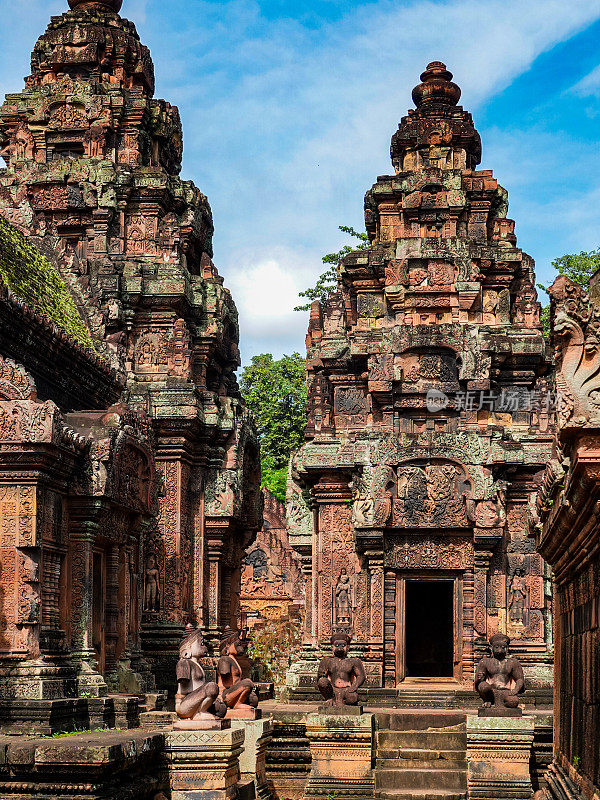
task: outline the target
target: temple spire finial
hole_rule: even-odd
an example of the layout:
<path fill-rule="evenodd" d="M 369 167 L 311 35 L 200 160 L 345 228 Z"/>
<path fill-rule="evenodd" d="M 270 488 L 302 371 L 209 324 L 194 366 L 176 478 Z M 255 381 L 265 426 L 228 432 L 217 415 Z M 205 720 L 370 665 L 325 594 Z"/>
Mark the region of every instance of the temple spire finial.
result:
<path fill-rule="evenodd" d="M 412 97 L 417 109 L 428 103 L 442 103 L 448 105 L 457 105 L 461 95 L 461 91 L 458 85 L 452 82 L 453 75 L 442 61 L 433 61 L 428 64 L 426 69 L 420 76 L 422 83 L 413 89 Z"/>
<path fill-rule="evenodd" d="M 68 0 L 69 7 L 72 10 L 80 8 L 83 9 L 89 8 L 90 9 L 97 9 L 102 8 L 113 11 L 117 13 L 121 10 L 123 0 Z"/>

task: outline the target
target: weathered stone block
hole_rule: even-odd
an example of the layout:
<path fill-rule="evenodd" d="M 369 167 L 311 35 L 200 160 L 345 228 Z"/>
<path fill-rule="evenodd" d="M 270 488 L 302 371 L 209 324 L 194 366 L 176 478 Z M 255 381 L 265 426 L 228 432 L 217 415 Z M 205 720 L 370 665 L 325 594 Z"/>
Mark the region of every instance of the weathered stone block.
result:
<path fill-rule="evenodd" d="M 467 718 L 467 755 L 468 769 L 467 774 L 468 796 L 469 800 L 530 800 L 533 791 L 530 774 L 530 763 L 534 734 L 535 720 L 533 716 L 513 717 L 481 717 L 470 715 Z"/>
<path fill-rule="evenodd" d="M 171 731 L 166 737 L 165 752 L 171 790 L 171 800 L 227 800 L 235 796 L 240 774 L 239 758 L 242 753 L 245 736 L 244 730 L 225 729 L 217 731 Z"/>
<path fill-rule="evenodd" d="M 306 797 L 326 798 L 336 794 L 346 797 L 372 797 L 374 788 L 373 767 L 373 715 L 335 712 L 308 714 L 306 732 L 309 742 L 312 761 L 311 771 L 306 789 Z"/>
<path fill-rule="evenodd" d="M 272 740 L 273 725 L 271 717 L 262 719 L 250 720 L 231 720 L 231 726 L 233 730 L 243 730 L 245 734 L 244 745 L 244 750 L 240 757 L 240 771 L 241 779 L 254 781 L 257 797 L 269 797 L 270 793 L 267 786 L 266 771 L 266 751 Z"/>
<path fill-rule="evenodd" d="M 167 711 L 148 711 L 140 714 L 140 727 L 147 730 L 171 730 L 175 721 L 177 720 L 177 716 L 175 712 Z"/>
<path fill-rule="evenodd" d="M 164 737 L 158 733 L 113 731 L 109 732 L 92 732 L 50 739 L 46 738 L 0 737 L 0 797 L 53 799 L 59 797 L 85 797 L 91 800 L 125 800 L 130 797 L 139 800 L 154 800 L 166 787 L 160 755 L 164 744 Z"/>

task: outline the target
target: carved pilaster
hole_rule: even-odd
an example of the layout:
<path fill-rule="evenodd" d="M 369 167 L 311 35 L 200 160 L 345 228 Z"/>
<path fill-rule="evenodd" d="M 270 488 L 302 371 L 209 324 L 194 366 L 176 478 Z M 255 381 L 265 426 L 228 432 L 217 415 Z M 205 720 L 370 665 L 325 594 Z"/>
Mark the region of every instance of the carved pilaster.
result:
<path fill-rule="evenodd" d="M 476 549 L 474 553 L 474 603 L 473 624 L 475 637 L 479 636 L 487 639 L 487 581 L 490 562 L 493 554 L 492 551 L 483 549 Z"/>
<path fill-rule="evenodd" d="M 73 658 L 79 665 L 79 691 L 85 695 L 100 696 L 107 694 L 107 685 L 98 672 L 97 656 L 93 644 L 93 547 L 98 528 L 98 523 L 88 518 L 87 514 L 91 515 L 92 510 L 85 505 L 80 508 L 72 509 L 70 539 L 70 564 L 71 645 Z"/>
<path fill-rule="evenodd" d="M 96 657 L 92 642 L 92 602 L 93 580 L 92 575 L 93 563 L 93 546 L 97 529 L 97 523 L 90 521 L 86 522 L 81 519 L 76 529 L 72 529 L 70 536 L 71 552 L 70 556 L 71 568 L 70 572 L 71 644 L 74 658 L 96 665 Z"/>
<path fill-rule="evenodd" d="M 353 628 L 355 608 L 351 608 L 349 622 L 336 619 L 335 589 L 344 569 L 353 580 L 357 572 L 357 565 L 349 504 L 352 495 L 347 481 L 338 475 L 324 475 L 313 488 L 312 492 L 317 508 L 318 531 L 317 536 L 317 553 L 313 554 L 313 576 L 316 581 L 318 604 L 314 610 L 317 614 L 316 635 L 317 641 L 325 646 L 335 627 Z M 350 605 L 355 605 L 353 597 Z"/>
<path fill-rule="evenodd" d="M 207 596 L 207 610 L 208 616 L 205 630 L 207 639 L 215 647 L 225 626 L 229 621 L 226 617 L 224 606 L 225 594 L 225 579 L 226 573 L 225 560 L 226 546 L 228 534 L 228 519 L 207 519 L 205 523 L 206 527 L 206 540 L 205 545 L 208 564 L 208 586 L 204 588 Z"/>
<path fill-rule="evenodd" d="M 117 655 L 116 651 L 119 638 L 119 599 L 119 583 L 120 548 L 113 544 L 107 548 L 106 557 L 106 597 L 105 624 L 106 654 L 105 659 L 104 674 L 109 676 L 115 672 L 117 664 Z"/>

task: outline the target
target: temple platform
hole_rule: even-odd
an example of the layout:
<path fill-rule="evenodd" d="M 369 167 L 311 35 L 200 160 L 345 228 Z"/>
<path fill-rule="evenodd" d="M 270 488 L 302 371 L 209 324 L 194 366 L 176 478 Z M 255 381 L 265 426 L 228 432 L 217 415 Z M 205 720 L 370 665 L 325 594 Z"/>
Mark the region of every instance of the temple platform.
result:
<path fill-rule="evenodd" d="M 466 685 L 450 679 L 446 680 L 435 679 L 407 679 L 395 688 L 369 688 L 359 690 L 359 703 L 369 710 L 374 708 L 425 709 L 450 709 L 470 711 L 475 710 L 481 704 L 471 685 Z M 540 710 L 551 711 L 553 703 L 553 692 L 551 686 L 539 686 L 527 690 L 522 697 L 522 705 Z M 305 703 L 319 703 L 320 695 L 315 687 L 303 687 L 294 691 L 289 703 L 303 707 Z M 264 708 L 271 708 L 272 704 L 268 702 L 260 705 Z"/>
<path fill-rule="evenodd" d="M 472 692 L 464 708 L 408 706 L 407 697 L 392 696 L 364 702 L 363 711 L 374 716 L 374 797 L 384 800 L 408 800 L 414 797 L 442 800 L 461 800 L 467 796 L 467 718 L 479 704 Z M 306 732 L 308 716 L 318 710 L 320 703 L 316 701 L 303 703 L 272 702 L 263 704 L 263 712 L 273 717 L 273 739 L 267 754 L 267 780 L 274 796 L 302 800 L 311 770 L 310 742 Z M 544 775 L 552 757 L 552 711 L 527 705 L 525 715 L 533 720 L 534 737 L 530 767 L 532 784 L 535 790 L 544 787 Z M 423 695 L 419 702 L 433 702 L 430 695 Z M 406 706 L 394 707 L 391 702 L 405 702 Z"/>
<path fill-rule="evenodd" d="M 173 719 L 171 713 L 162 710 L 141 714 L 142 727 L 125 730 L 98 730 L 66 735 L 34 736 L 14 735 L 0 737 L 0 797 L 23 798 L 22 791 L 42 800 L 53 797 L 53 787 L 64 787 L 70 782 L 79 786 L 77 798 L 131 797 L 152 800 L 163 791 L 168 798 L 169 775 L 168 742 Z M 393 706 L 392 702 L 407 703 L 407 697 L 396 691 L 394 697 L 369 698 L 364 704 L 363 713 L 373 717 L 372 778 L 373 796 L 379 800 L 407 800 L 414 797 L 442 800 L 465 800 L 467 785 L 467 722 L 476 705 L 476 699 L 470 696 L 469 707 L 457 708 L 447 707 Z M 258 788 L 244 774 L 242 759 L 227 768 L 239 774 L 240 798 L 260 797 L 266 800 L 303 800 L 314 765 L 307 725 L 322 711 L 322 702 L 279 702 L 274 700 L 261 703 L 264 724 L 269 724 L 269 738 L 264 740 L 264 779 Z M 533 789 L 544 788 L 545 773 L 552 756 L 552 713 L 526 703 L 525 716 L 532 720 L 533 740 L 530 770 Z M 188 765 L 199 777 L 210 762 Z M 153 730 L 142 725 L 153 716 L 160 717 Z M 432 702 L 429 694 L 424 694 L 420 702 Z M 432 693 L 440 688 L 429 686 Z"/>

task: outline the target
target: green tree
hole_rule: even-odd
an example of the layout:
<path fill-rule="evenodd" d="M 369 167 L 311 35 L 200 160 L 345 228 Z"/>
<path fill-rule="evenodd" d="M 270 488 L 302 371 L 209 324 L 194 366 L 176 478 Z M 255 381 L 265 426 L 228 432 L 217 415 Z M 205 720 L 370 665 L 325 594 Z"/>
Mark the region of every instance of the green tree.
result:
<path fill-rule="evenodd" d="M 298 306 L 293 310 L 300 311 L 310 310 L 311 303 L 318 299 L 323 304 L 331 294 L 337 289 L 338 272 L 341 261 L 347 254 L 355 250 L 367 249 L 370 245 L 367 234 L 356 231 L 353 227 L 345 226 L 339 226 L 340 231 L 359 240 L 360 244 L 353 246 L 348 244 L 343 246 L 338 252 L 325 255 L 322 259 L 323 263 L 329 265 L 328 269 L 322 273 L 313 287 L 299 293 L 299 297 L 308 299 L 308 303 Z"/>
<path fill-rule="evenodd" d="M 587 291 L 591 278 L 600 267 L 600 247 L 590 251 L 582 251 L 578 254 L 568 254 L 552 260 L 552 267 L 561 275 L 565 275 Z M 550 332 L 550 306 L 548 305 L 542 309 L 541 319 L 545 336 L 549 338 Z M 537 287 L 547 292 L 549 287 L 539 283 Z"/>
<path fill-rule="evenodd" d="M 285 501 L 287 470 L 290 454 L 303 443 L 306 423 L 307 394 L 306 377 L 306 363 L 299 353 L 283 356 L 278 360 L 274 360 L 271 353 L 254 356 L 250 365 L 243 370 L 240 383 L 241 390 L 248 407 L 255 415 L 261 447 L 262 485 L 281 501 Z"/>

